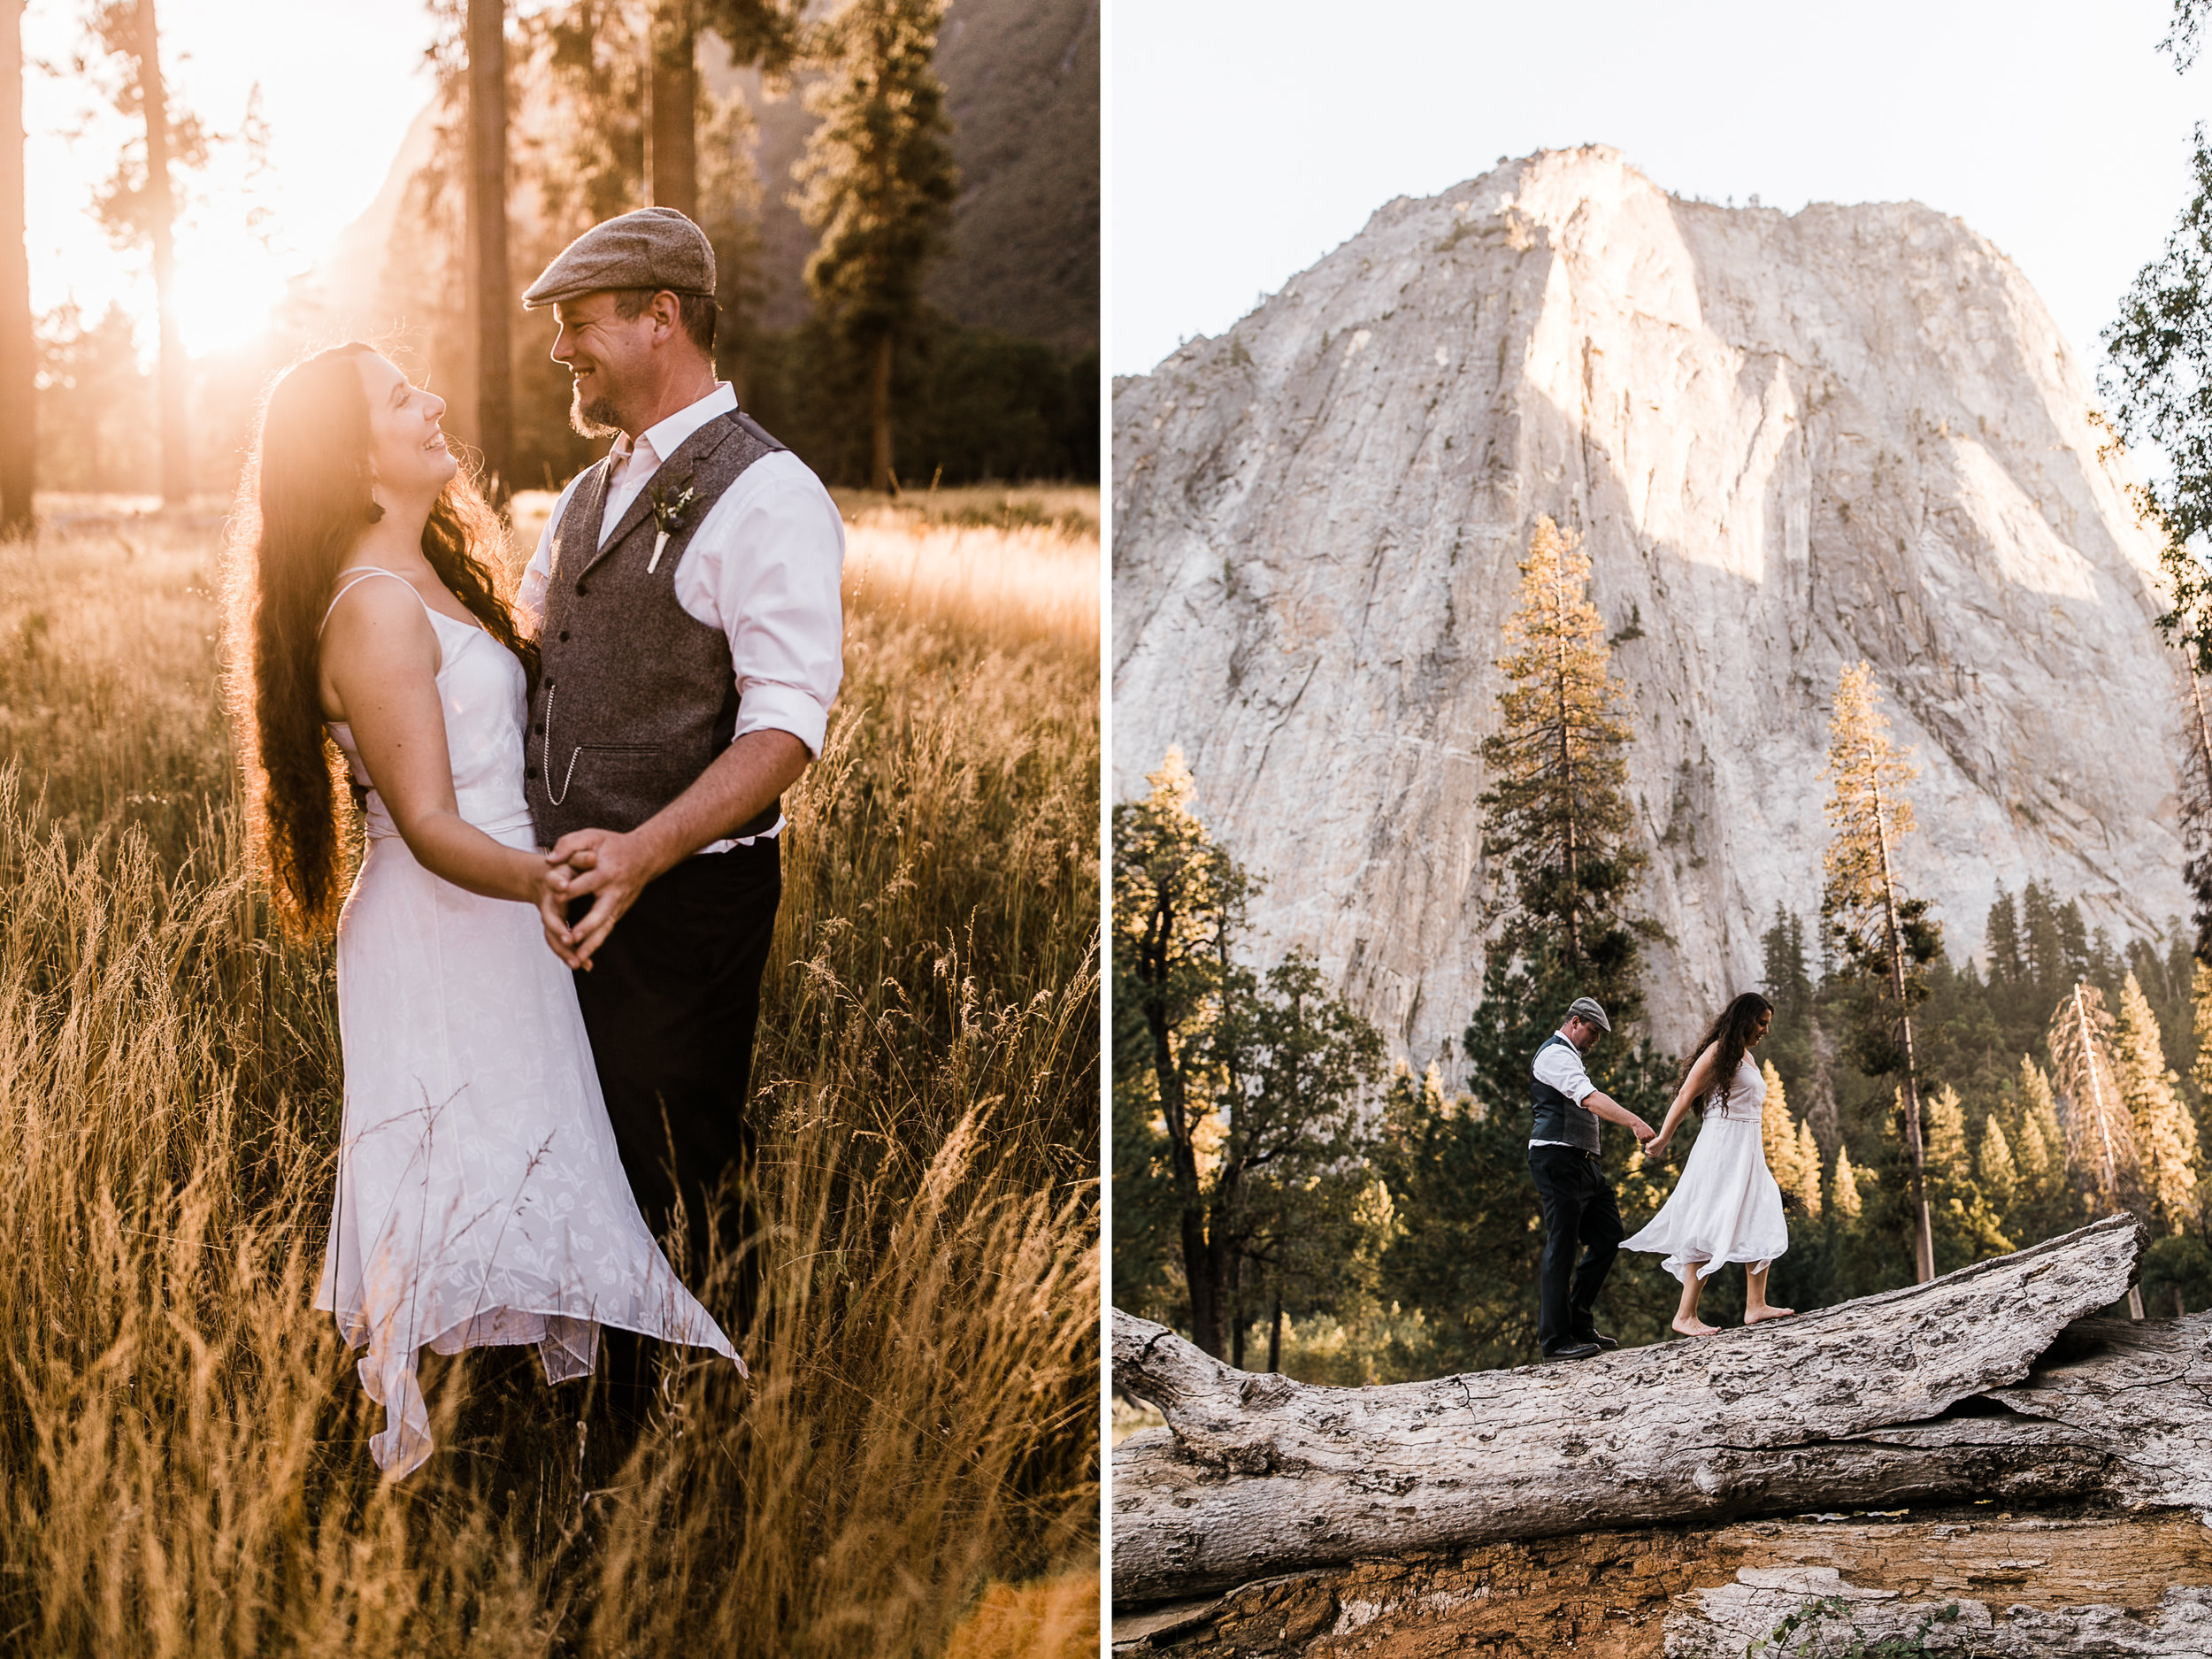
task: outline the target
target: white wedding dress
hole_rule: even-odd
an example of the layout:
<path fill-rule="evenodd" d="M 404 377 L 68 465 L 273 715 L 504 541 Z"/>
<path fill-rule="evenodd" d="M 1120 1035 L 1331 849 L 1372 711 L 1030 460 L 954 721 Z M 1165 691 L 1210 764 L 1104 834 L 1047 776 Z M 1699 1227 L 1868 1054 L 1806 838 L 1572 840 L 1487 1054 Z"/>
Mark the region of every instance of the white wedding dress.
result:
<path fill-rule="evenodd" d="M 386 1427 L 370 1440 L 374 1461 L 395 1477 L 412 1471 L 432 1450 L 428 1417 L 417 1375 L 419 1349 L 536 1343 L 549 1383 L 590 1371 L 600 1324 L 713 1349 L 742 1365 L 726 1335 L 675 1276 L 638 1210 L 612 1135 L 569 970 L 549 949 L 533 905 L 474 895 L 431 873 L 415 860 L 372 787 L 366 799 L 367 851 L 339 923 L 336 962 L 345 1100 L 334 1208 L 316 1308 L 335 1313 L 369 1395 L 386 1409 Z M 426 606 L 443 654 L 437 675 L 458 811 L 470 823 L 513 849 L 535 846 L 523 790 L 526 674 L 515 657 L 483 630 Z M 370 782 L 347 725 L 330 726 L 357 784 Z"/>
<path fill-rule="evenodd" d="M 1765 1162 L 1761 1124 L 1767 1086 L 1747 1054 L 1739 1066 L 1732 1088 L 1716 1088 L 1707 1096 L 1702 1123 L 1675 1189 L 1652 1220 L 1620 1248 L 1664 1256 L 1664 1268 L 1683 1281 L 1693 1265 L 1705 1279 L 1732 1261 L 1762 1269 L 1786 1251 L 1788 1240 L 1779 1188 Z"/>

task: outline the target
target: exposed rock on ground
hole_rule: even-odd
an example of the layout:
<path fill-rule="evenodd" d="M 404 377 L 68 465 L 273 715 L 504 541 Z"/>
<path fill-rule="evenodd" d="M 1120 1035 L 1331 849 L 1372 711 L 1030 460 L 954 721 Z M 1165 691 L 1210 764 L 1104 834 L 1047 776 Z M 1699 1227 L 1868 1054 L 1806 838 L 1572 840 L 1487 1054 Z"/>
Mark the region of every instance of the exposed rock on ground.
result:
<path fill-rule="evenodd" d="M 1760 973 L 1759 936 L 1778 908 L 1816 909 L 1826 713 L 1840 667 L 1867 657 L 1923 770 L 1905 878 L 1936 903 L 1955 956 L 1976 949 L 1995 887 L 2045 881 L 2119 937 L 2153 933 L 2185 910 L 2175 810 L 2177 661 L 2153 629 L 2154 541 L 2133 522 L 2116 462 L 2100 461 L 2090 381 L 2022 273 L 1964 224 L 1916 204 L 1732 210 L 1670 197 L 1607 149 L 1538 154 L 1423 201 L 1400 200 L 1218 340 L 1200 340 L 1115 389 L 1115 792 L 1125 799 L 1171 743 L 1187 750 L 1209 822 L 1271 885 L 1252 909 L 1261 952 L 1305 943 L 1417 1064 L 1460 1031 L 1479 988 L 1492 866 L 1479 835 L 1480 739 L 1494 728 L 1499 636 L 1535 518 L 1546 513 L 1582 532 L 1637 725 L 1630 780 L 1652 867 L 1644 903 L 1671 936 L 1650 979 L 1655 1035 L 1678 1045 L 1710 1006 Z"/>

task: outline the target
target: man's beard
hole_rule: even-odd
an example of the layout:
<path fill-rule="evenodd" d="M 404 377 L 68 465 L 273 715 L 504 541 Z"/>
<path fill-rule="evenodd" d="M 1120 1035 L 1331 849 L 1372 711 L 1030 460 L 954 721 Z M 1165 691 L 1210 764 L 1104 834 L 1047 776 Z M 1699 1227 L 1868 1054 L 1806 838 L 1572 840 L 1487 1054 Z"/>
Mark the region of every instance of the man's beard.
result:
<path fill-rule="evenodd" d="M 594 439 L 616 435 L 622 430 L 619 413 L 607 398 L 600 396 L 586 403 L 580 378 L 572 382 L 570 422 L 572 429 L 583 437 Z"/>

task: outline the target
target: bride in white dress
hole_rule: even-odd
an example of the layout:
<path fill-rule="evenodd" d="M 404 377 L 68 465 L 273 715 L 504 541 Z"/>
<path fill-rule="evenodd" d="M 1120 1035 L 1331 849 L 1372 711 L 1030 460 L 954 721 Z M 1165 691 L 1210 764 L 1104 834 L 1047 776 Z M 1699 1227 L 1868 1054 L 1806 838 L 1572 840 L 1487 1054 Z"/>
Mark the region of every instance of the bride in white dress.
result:
<path fill-rule="evenodd" d="M 557 871 L 536 846 L 523 791 L 526 643 L 493 585 L 501 525 L 465 477 L 438 427 L 444 406 L 365 345 L 325 351 L 288 370 L 271 392 L 244 493 L 234 591 L 241 736 L 249 759 L 249 814 L 280 914 L 303 935 L 335 929 L 344 1105 L 334 1211 L 316 1308 L 334 1311 L 387 1425 L 369 1444 L 378 1466 L 397 1478 L 419 1466 L 433 1447 L 416 1365 L 420 1349 L 534 1343 L 550 1383 L 590 1371 L 600 1324 L 738 1356 L 718 1325 L 677 1279 L 637 1209 L 612 1136 L 569 972 L 574 964 Z M 366 851 L 342 910 L 338 795 L 325 733 L 337 746 L 365 814 Z"/>
<path fill-rule="evenodd" d="M 1683 1281 L 1682 1297 L 1671 1327 L 1684 1335 L 1713 1335 L 1717 1328 L 1699 1319 L 1698 1310 L 1702 1283 L 1730 1262 L 1742 1262 L 1747 1270 L 1746 1325 L 1786 1316 L 1795 1310 L 1769 1304 L 1765 1290 L 1770 1263 L 1786 1250 L 1788 1240 L 1779 1188 L 1765 1162 L 1762 1126 L 1766 1083 L 1749 1055 L 1771 1027 L 1771 1006 L 1762 995 L 1747 992 L 1736 996 L 1714 1021 L 1694 1051 L 1694 1058 L 1656 1136 L 1642 1150 L 1647 1160 L 1663 1156 L 1687 1110 L 1703 1099 L 1702 1124 L 1676 1188 L 1652 1220 L 1620 1248 L 1663 1255 L 1663 1266 Z"/>

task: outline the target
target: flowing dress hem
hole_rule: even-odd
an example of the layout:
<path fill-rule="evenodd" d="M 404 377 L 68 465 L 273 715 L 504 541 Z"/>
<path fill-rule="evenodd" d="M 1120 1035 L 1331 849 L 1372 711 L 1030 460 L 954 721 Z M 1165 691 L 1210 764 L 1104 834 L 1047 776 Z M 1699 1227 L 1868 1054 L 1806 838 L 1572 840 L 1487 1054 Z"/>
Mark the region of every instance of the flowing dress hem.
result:
<path fill-rule="evenodd" d="M 718 1327 L 714 1338 L 682 1334 L 594 1314 L 580 1314 L 567 1310 L 531 1308 L 501 1303 L 433 1335 L 424 1337 L 413 1345 L 417 1351 L 426 1348 L 443 1353 L 457 1353 L 471 1348 L 536 1345 L 546 1340 L 545 1333 L 535 1335 L 491 1334 L 442 1350 L 437 1344 L 487 1316 L 503 1312 L 525 1318 L 575 1320 L 681 1346 L 706 1348 L 736 1363 L 741 1375 L 750 1376 L 744 1360 Z M 330 1312 L 339 1325 L 342 1338 L 351 1350 L 369 1348 L 374 1339 L 371 1322 L 340 1312 L 332 1303 L 319 1296 L 312 1305 L 316 1311 Z"/>

